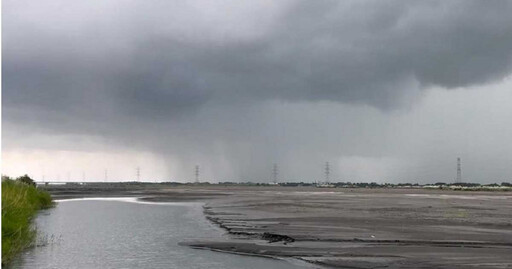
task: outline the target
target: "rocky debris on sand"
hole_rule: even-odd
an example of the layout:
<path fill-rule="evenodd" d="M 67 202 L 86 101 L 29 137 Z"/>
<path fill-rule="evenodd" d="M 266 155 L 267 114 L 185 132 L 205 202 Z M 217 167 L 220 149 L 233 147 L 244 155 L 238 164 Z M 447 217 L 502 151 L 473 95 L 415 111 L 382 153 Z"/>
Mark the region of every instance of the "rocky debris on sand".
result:
<path fill-rule="evenodd" d="M 266 240 L 268 240 L 269 243 L 280 242 L 284 242 L 284 244 L 290 243 L 295 241 L 295 239 L 286 235 L 275 234 L 266 232 L 261 235 L 261 239 Z"/>

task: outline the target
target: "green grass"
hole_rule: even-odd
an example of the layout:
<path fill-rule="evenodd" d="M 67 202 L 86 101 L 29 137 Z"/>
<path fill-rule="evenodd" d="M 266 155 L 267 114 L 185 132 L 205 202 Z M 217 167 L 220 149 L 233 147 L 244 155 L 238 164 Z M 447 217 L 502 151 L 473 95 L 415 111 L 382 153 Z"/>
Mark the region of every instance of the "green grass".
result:
<path fill-rule="evenodd" d="M 39 209 L 51 207 L 53 204 L 51 196 L 46 192 L 38 189 L 34 186 L 16 181 L 12 180 L 2 180 L 2 210 L 2 264 L 9 262 L 15 255 L 25 248 L 31 245 L 35 237 L 35 230 L 30 224 L 32 219 Z"/>

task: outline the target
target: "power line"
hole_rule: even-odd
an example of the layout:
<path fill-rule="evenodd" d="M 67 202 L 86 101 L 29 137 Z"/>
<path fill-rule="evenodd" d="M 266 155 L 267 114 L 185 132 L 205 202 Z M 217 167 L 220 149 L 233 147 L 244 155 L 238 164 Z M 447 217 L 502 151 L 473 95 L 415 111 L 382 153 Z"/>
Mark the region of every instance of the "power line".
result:
<path fill-rule="evenodd" d="M 457 173 L 455 183 L 460 183 L 462 182 L 461 167 L 461 159 L 459 156 L 457 159 Z"/>
<path fill-rule="evenodd" d="M 277 183 L 278 181 L 278 175 L 279 173 L 278 166 L 275 162 L 273 165 L 272 173 L 272 177 L 273 183 Z"/>
<path fill-rule="evenodd" d="M 195 168 L 195 182 L 198 183 L 199 183 L 200 168 L 199 165 L 196 165 Z"/>
<path fill-rule="evenodd" d="M 325 176 L 325 182 L 328 184 L 330 180 L 330 166 L 329 162 L 326 162 L 325 167 L 325 172 L 324 170 Z"/>

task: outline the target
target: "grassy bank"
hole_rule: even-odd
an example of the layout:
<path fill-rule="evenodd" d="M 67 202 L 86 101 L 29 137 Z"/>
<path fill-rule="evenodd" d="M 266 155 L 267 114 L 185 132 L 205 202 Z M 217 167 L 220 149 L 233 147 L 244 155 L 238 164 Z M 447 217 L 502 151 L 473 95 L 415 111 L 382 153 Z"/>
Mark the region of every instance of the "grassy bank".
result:
<path fill-rule="evenodd" d="M 35 230 L 30 224 L 31 220 L 39 209 L 47 208 L 52 206 L 52 200 L 50 195 L 46 192 L 38 189 L 32 184 L 22 182 L 18 180 L 12 180 L 2 176 L 2 228 L 2 255 L 1 259 L 3 264 L 7 263 L 13 256 L 28 246 L 33 242 L 35 235 Z"/>

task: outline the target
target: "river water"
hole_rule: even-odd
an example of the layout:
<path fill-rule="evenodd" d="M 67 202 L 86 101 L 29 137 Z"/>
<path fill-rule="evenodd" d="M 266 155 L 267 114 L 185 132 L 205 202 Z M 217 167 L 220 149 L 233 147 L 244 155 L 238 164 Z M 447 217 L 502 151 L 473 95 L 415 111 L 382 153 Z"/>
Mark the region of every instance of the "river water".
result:
<path fill-rule="evenodd" d="M 178 245 L 182 241 L 198 239 L 213 240 L 222 238 L 223 231 L 206 220 L 202 213 L 202 206 L 198 203 L 148 203 L 138 202 L 133 198 L 66 200 L 58 203 L 55 208 L 43 211 L 34 219 L 38 230 L 38 246 L 28 249 L 10 264 L 9 268 L 49 268 L 56 269 L 87 268 L 216 268 L 228 269 L 233 268 L 277 268 L 282 269 L 302 267 L 311 267 L 299 262 L 230 254 L 196 249 Z"/>

